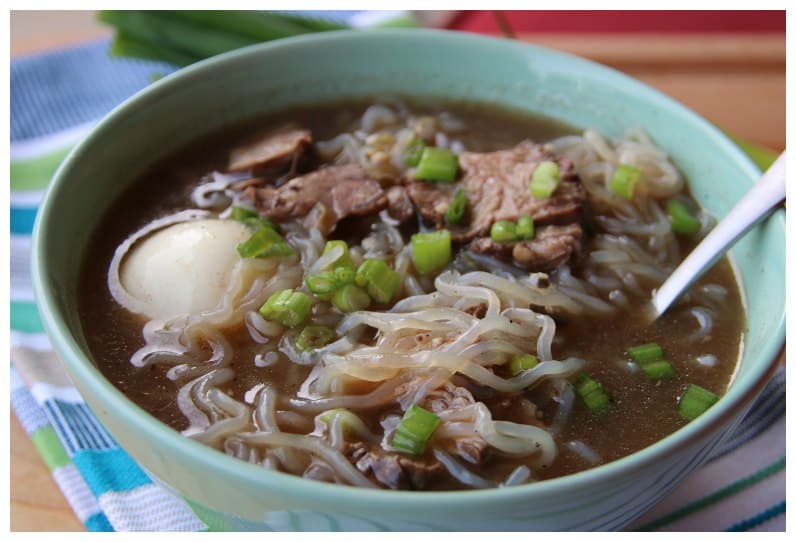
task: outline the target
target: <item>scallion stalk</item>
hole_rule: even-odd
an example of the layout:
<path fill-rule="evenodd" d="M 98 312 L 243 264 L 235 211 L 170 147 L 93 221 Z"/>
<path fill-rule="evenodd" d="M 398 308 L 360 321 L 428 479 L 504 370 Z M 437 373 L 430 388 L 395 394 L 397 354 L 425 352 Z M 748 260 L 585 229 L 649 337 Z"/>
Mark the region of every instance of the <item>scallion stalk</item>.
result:
<path fill-rule="evenodd" d="M 371 299 L 368 293 L 362 288 L 353 284 L 346 284 L 334 292 L 332 299 L 332 304 L 343 313 L 348 313 L 365 309 L 369 307 Z"/>
<path fill-rule="evenodd" d="M 516 224 L 515 233 L 519 240 L 529 240 L 533 238 L 535 234 L 535 226 L 532 216 L 524 215 L 519 218 Z"/>
<path fill-rule="evenodd" d="M 279 233 L 270 227 L 262 226 L 254 232 L 250 238 L 237 246 L 237 251 L 242 258 L 268 257 L 279 257 L 288 256 L 293 254 L 293 250 L 290 246 Z"/>
<path fill-rule="evenodd" d="M 514 222 L 506 221 L 497 221 L 491 226 L 490 235 L 491 239 L 499 243 L 507 243 L 516 241 L 518 239 L 516 231 L 516 225 Z"/>
<path fill-rule="evenodd" d="M 610 408 L 612 403 L 611 398 L 600 383 L 588 374 L 583 374 L 575 383 L 576 392 L 589 410 L 595 414 L 599 414 L 605 412 Z"/>
<path fill-rule="evenodd" d="M 414 179 L 422 180 L 451 183 L 455 181 L 458 168 L 458 158 L 453 152 L 445 148 L 431 147 L 424 147 L 420 160 L 414 173 Z"/>
<path fill-rule="evenodd" d="M 365 288 L 372 299 L 379 303 L 390 303 L 400 289 L 402 284 L 402 279 L 401 275 L 389 267 L 387 263 L 381 260 L 375 259 L 366 259 L 359 267 L 356 274 L 355 281 L 358 286 Z"/>
<path fill-rule="evenodd" d="M 326 326 L 317 326 L 311 325 L 304 328 L 298 336 L 296 340 L 296 348 L 302 351 L 314 350 L 323 346 L 333 341 L 336 337 L 335 331 Z"/>
<path fill-rule="evenodd" d="M 684 204 L 678 200 L 673 199 L 668 201 L 666 207 L 672 230 L 677 233 L 690 235 L 698 232 L 700 228 L 700 222 Z"/>
<path fill-rule="evenodd" d="M 531 369 L 537 365 L 538 361 L 537 357 L 531 354 L 524 354 L 526 355 L 519 356 L 513 359 L 509 364 L 509 370 L 512 375 L 516 375 L 526 370 Z"/>
<path fill-rule="evenodd" d="M 693 384 L 689 384 L 679 402 L 678 407 L 678 412 L 681 417 L 689 421 L 694 420 L 719 400 L 719 396 L 712 392 L 700 386 Z"/>
<path fill-rule="evenodd" d="M 641 180 L 641 171 L 635 167 L 625 164 L 620 164 L 616 170 L 608 185 L 609 190 L 615 194 L 627 200 L 632 200 L 637 183 Z"/>
<path fill-rule="evenodd" d="M 275 321 L 287 327 L 293 328 L 302 324 L 309 315 L 312 304 L 310 297 L 301 292 L 297 292 L 291 289 L 287 289 L 273 293 L 259 310 L 264 319 Z"/>
<path fill-rule="evenodd" d="M 469 204 L 469 199 L 465 190 L 460 188 L 456 192 L 446 213 L 445 219 L 448 224 L 459 224 L 463 219 Z"/>
<path fill-rule="evenodd" d="M 394 449 L 416 455 L 420 455 L 424 452 L 429 440 L 440 423 L 440 418 L 435 414 L 417 405 L 412 405 L 405 413 L 400 423 L 396 428 L 391 444 Z"/>
<path fill-rule="evenodd" d="M 443 229 L 432 232 L 414 234 L 411 238 L 411 249 L 412 259 L 416 270 L 422 274 L 431 274 L 443 268 L 450 262 L 452 254 L 451 241 L 451 233 L 447 230 Z"/>
<path fill-rule="evenodd" d="M 548 198 L 552 196 L 560 181 L 560 169 L 558 163 L 551 161 L 543 161 L 537 166 L 532 175 L 529 187 L 530 193 L 537 198 Z"/>

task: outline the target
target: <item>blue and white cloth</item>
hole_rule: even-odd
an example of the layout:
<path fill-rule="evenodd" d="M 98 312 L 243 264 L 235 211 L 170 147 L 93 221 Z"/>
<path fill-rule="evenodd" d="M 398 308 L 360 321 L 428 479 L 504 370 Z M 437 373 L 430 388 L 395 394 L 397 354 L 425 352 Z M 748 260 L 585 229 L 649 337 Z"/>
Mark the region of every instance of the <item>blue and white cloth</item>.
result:
<path fill-rule="evenodd" d="M 11 64 L 11 174 L 10 178 L 11 316 L 11 403 L 15 413 L 42 456 L 56 482 L 79 519 L 92 531 L 193 531 L 223 529 L 200 507 L 182 500 L 155 482 L 130 458 L 94 416 L 68 378 L 48 342 L 34 305 L 29 274 L 30 236 L 38 205 L 52 173 L 68 150 L 109 110 L 150 83 L 153 75 L 169 73 L 173 68 L 165 64 L 109 58 L 107 40 L 69 49 L 16 59 Z M 780 369 L 737 431 L 704 467 L 630 528 L 638 530 L 755 530 L 784 531 L 785 520 L 785 374 Z M 273 527 L 295 528 L 295 523 L 287 521 Z"/>

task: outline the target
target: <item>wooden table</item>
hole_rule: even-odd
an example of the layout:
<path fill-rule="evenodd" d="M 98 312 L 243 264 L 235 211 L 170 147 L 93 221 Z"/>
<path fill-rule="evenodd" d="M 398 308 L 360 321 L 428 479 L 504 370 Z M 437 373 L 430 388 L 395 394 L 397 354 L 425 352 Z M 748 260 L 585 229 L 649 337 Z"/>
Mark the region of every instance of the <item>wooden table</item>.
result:
<path fill-rule="evenodd" d="M 640 79 L 679 100 L 713 122 L 739 136 L 780 151 L 785 147 L 785 34 L 721 35 L 569 35 L 541 34 L 537 36 L 519 36 L 523 40 L 577 54 L 611 66 Z M 11 504 L 10 515 L 11 530 L 84 530 L 82 523 L 76 518 L 52 479 L 41 458 L 12 413 L 10 427 Z M 30 53 L 83 42 L 109 35 L 108 30 L 96 24 L 90 12 L 11 12 L 11 56 Z"/>

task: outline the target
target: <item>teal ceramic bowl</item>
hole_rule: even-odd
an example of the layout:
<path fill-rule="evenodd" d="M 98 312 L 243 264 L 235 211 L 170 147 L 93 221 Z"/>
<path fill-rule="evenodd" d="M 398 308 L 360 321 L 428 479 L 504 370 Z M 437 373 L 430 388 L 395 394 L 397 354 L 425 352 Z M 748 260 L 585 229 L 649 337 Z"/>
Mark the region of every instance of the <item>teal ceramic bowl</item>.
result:
<path fill-rule="evenodd" d="M 183 437 L 138 408 L 100 374 L 88 354 L 75 307 L 78 269 L 88 240 L 104 210 L 140 172 L 158 158 L 223 125 L 261 113 L 298 105 L 350 98 L 372 98 L 388 94 L 477 101 L 538 113 L 618 137 L 629 127 L 643 127 L 685 173 L 700 204 L 719 218 L 725 214 L 760 174 L 747 157 L 716 128 L 675 101 L 626 76 L 586 60 L 522 43 L 436 31 L 382 30 L 311 35 L 248 48 L 202 62 L 163 79 L 118 107 L 72 152 L 58 172 L 41 209 L 34 235 L 34 285 L 43 321 L 54 346 L 86 401 L 124 448 L 153 475 L 191 501 L 202 517 L 216 528 L 519 530 L 617 530 L 643 513 L 697 468 L 735 427 L 776 366 L 774 360 L 784 341 L 784 218 L 781 212 L 751 232 L 731 252 L 745 293 L 748 321 L 740 367 L 729 392 L 703 416 L 656 444 L 623 459 L 568 477 L 510 488 L 432 494 L 353 488 L 315 482 L 254 467 Z"/>

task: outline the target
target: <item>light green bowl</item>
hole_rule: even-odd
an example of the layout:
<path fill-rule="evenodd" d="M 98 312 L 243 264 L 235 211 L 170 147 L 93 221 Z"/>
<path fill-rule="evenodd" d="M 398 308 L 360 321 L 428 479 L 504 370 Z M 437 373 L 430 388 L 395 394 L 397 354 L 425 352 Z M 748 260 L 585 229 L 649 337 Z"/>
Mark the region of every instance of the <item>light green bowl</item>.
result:
<path fill-rule="evenodd" d="M 620 460 L 571 476 L 517 487 L 474 491 L 427 493 L 361 489 L 321 483 L 270 471 L 239 461 L 184 437 L 148 415 L 112 386 L 90 361 L 75 306 L 78 269 L 89 238 L 103 212 L 143 169 L 165 154 L 225 124 L 291 106 L 351 98 L 373 98 L 390 94 L 429 98 L 466 99 L 530 111 L 617 136 L 632 127 L 643 127 L 690 179 L 694 195 L 707 210 L 721 218 L 742 195 L 759 173 L 749 159 L 713 126 L 677 102 L 624 75 L 579 58 L 522 43 L 439 31 L 381 30 L 310 35 L 244 49 L 189 67 L 152 85 L 109 114 L 71 154 L 59 170 L 41 208 L 34 234 L 34 285 L 45 328 L 82 395 L 121 445 L 147 470 L 193 502 L 200 514 L 217 528 L 520 530 L 618 529 L 643 513 L 700 465 L 737 423 L 774 369 L 775 358 L 784 341 L 784 218 L 781 212 L 748 234 L 732 251 L 747 301 L 748 323 L 740 368 L 729 392 L 704 416 L 654 445 Z"/>

